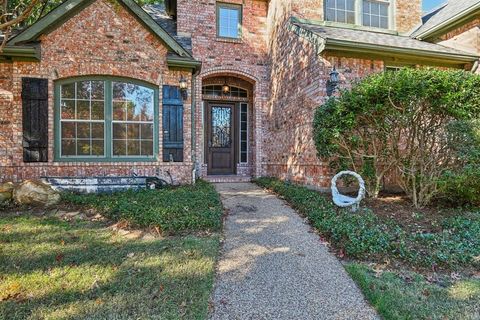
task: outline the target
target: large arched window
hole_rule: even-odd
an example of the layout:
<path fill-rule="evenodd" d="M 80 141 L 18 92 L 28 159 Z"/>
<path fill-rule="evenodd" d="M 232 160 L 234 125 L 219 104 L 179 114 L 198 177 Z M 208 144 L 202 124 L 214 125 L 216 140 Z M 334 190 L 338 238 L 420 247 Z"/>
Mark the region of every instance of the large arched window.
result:
<path fill-rule="evenodd" d="M 116 161 L 154 160 L 158 149 L 158 89 L 153 86 L 131 80 L 112 78 L 93 77 L 67 80 L 56 82 L 55 111 L 56 124 L 55 131 L 55 155 L 57 160 Z"/>

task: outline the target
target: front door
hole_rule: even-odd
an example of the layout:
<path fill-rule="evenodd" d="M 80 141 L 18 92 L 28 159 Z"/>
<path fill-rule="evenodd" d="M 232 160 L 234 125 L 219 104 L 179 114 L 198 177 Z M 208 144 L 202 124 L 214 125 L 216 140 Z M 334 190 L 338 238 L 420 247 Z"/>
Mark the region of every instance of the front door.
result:
<path fill-rule="evenodd" d="M 213 175 L 224 175 L 235 174 L 235 153 L 234 142 L 235 104 L 223 104 L 209 103 L 207 110 L 207 143 L 208 165 L 208 174 Z"/>

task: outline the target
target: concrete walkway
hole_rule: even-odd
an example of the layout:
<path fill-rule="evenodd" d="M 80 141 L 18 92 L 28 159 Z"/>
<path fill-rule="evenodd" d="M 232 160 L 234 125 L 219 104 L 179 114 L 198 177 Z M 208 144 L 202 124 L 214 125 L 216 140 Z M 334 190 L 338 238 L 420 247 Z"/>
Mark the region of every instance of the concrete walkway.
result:
<path fill-rule="evenodd" d="M 220 184 L 215 186 L 220 193 L 224 204 L 229 211 L 225 226 L 225 239 L 218 267 L 215 287 L 212 299 L 211 319 L 225 320 L 230 319 L 293 319 L 297 320 L 310 319 L 377 319 L 377 315 L 365 301 L 361 293 L 339 262 L 327 249 L 316 234 L 312 233 L 301 217 L 281 200 L 250 183 Z"/>

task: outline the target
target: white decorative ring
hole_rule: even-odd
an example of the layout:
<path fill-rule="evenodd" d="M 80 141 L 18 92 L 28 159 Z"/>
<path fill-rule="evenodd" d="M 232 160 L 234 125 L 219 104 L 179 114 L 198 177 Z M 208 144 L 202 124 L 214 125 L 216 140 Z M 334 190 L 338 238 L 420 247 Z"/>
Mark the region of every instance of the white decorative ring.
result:
<path fill-rule="evenodd" d="M 334 203 L 338 206 L 344 208 L 348 207 L 352 207 L 352 211 L 356 211 L 359 207 L 360 202 L 365 198 L 366 191 L 365 187 L 365 183 L 363 179 L 360 175 L 355 172 L 351 171 L 342 171 L 337 174 L 332 180 L 331 186 L 331 190 Z M 359 189 L 358 194 L 356 198 L 349 197 L 341 194 L 340 193 L 337 187 L 337 183 L 338 179 L 346 175 L 354 176 L 358 181 L 359 185 Z"/>

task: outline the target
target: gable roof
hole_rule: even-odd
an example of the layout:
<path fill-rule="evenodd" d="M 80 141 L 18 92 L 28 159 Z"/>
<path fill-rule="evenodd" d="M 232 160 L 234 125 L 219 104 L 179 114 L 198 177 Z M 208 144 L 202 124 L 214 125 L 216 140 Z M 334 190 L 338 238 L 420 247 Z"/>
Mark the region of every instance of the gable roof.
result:
<path fill-rule="evenodd" d="M 168 33 L 174 38 L 187 50 L 191 53 L 192 51 L 192 42 L 191 37 L 179 36 L 177 32 L 177 22 L 172 16 L 168 14 L 165 4 L 156 4 L 152 5 L 147 5 L 142 8 Z"/>
<path fill-rule="evenodd" d="M 12 47 L 21 45 L 28 43 L 36 42 L 41 35 L 56 28 L 67 20 L 72 16 L 91 4 L 94 0 L 67 0 L 38 21 L 18 34 L 8 41 L 7 45 Z M 146 12 L 133 0 L 116 0 L 121 4 L 125 6 L 136 18 L 154 34 L 174 53 L 181 57 L 193 59 L 192 54 L 184 47 Z"/>
<path fill-rule="evenodd" d="M 324 23 L 320 23 L 292 18 L 290 25 L 290 29 L 299 35 L 306 38 L 317 46 L 319 53 L 326 51 L 334 51 L 338 52 L 369 56 L 386 57 L 393 57 L 398 59 L 409 60 L 413 62 L 421 60 L 425 64 L 431 64 L 460 65 L 474 62 L 478 60 L 479 56 L 468 53 L 436 44 L 425 42 L 406 36 L 401 36 L 395 33 L 389 32 L 381 32 L 362 29 L 351 29 L 329 26 Z"/>
<path fill-rule="evenodd" d="M 417 30 L 412 33 L 412 37 L 420 39 L 425 39 L 433 36 L 436 34 L 447 31 L 453 28 L 459 23 L 466 21 L 476 15 L 480 14 L 480 0 L 451 0 L 425 15 L 422 19 L 423 23 Z"/>

